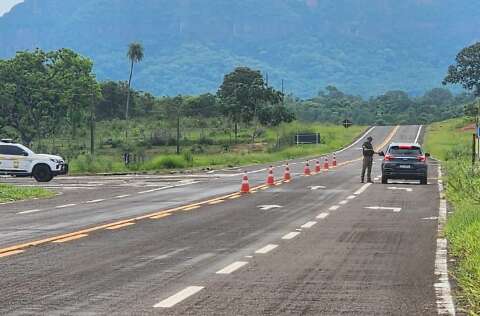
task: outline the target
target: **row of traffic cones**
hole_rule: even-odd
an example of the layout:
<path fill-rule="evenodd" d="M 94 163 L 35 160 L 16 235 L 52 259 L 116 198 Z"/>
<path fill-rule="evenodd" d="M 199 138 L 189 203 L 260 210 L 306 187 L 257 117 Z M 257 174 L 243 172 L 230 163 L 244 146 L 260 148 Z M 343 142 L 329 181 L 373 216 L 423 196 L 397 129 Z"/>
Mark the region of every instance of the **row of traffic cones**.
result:
<path fill-rule="evenodd" d="M 250 187 L 246 171 L 242 180 L 241 193 L 250 193 Z M 273 166 L 268 167 L 268 174 L 266 184 L 270 186 L 275 186 L 275 179 L 273 173 Z M 286 163 L 283 179 L 285 182 L 289 182 L 291 180 L 291 176 L 290 169 L 288 163 Z M 307 161 L 304 168 L 304 176 L 310 176 L 311 174 L 310 166 L 309 161 Z M 321 165 L 319 160 L 316 160 L 315 167 L 315 172 L 317 173 L 321 172 Z M 328 158 L 325 158 L 324 164 L 323 168 L 328 171 L 330 167 Z M 337 166 L 336 156 L 334 153 L 332 163 L 332 168 Z"/>

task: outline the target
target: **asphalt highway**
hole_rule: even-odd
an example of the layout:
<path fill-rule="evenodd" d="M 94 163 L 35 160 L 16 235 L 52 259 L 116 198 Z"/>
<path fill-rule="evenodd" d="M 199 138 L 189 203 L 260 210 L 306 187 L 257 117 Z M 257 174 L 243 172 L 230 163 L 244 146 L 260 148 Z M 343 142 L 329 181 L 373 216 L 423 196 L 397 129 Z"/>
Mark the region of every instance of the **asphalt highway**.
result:
<path fill-rule="evenodd" d="M 360 183 L 361 141 L 337 154 L 338 167 L 308 177 L 302 176 L 305 160 L 291 161 L 292 181 L 271 187 L 264 186 L 267 174 L 265 165 L 186 175 L 59 178 L 48 185 L 60 193 L 53 199 L 0 205 L 0 314 L 5 315 L 394 315 L 437 315 L 434 285 L 436 278 L 434 274 L 439 196 L 437 185 L 437 169 L 432 162 L 428 185 L 400 181 L 386 185 L 379 184 L 379 160 L 375 159 L 374 172 L 377 182 L 373 185 Z M 419 126 L 377 127 L 369 131 L 378 150 L 393 141 L 413 141 L 419 137 Z M 253 194 L 237 195 L 244 171 L 248 171 Z M 275 175 L 280 181 L 284 162 L 276 164 Z M 25 179 L 1 180 L 28 185 L 37 185 Z"/>

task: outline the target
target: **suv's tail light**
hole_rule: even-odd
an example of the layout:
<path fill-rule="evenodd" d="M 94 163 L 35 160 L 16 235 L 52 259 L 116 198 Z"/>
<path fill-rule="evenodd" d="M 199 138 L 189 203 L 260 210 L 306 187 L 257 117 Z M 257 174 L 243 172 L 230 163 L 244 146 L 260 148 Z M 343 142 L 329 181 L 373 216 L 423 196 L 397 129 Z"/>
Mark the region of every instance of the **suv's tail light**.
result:
<path fill-rule="evenodd" d="M 392 161 L 394 158 L 392 155 L 388 154 L 386 154 L 384 158 L 385 161 Z"/>
<path fill-rule="evenodd" d="M 426 156 L 424 155 L 420 156 L 417 156 L 417 160 L 421 162 L 425 162 L 426 160 Z"/>

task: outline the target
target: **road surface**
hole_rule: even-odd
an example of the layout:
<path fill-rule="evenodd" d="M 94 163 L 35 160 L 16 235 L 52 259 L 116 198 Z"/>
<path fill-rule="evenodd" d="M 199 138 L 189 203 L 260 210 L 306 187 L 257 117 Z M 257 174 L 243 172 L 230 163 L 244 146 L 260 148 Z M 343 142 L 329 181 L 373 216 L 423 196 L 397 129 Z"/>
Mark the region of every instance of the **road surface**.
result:
<path fill-rule="evenodd" d="M 192 175 L 163 176 L 81 177 L 60 178 L 46 185 L 56 189 L 60 194 L 52 199 L 0 205 L 0 314 L 9 315 L 434 315 L 438 313 L 436 292 L 434 288 L 439 204 L 436 167 L 431 163 L 428 186 L 407 182 L 399 182 L 383 185 L 378 183 L 380 161 L 376 159 L 374 169 L 377 184 L 360 184 L 360 142 L 337 154 L 339 167 L 307 177 L 302 176 L 304 160 L 292 161 L 293 181 L 271 187 L 262 186 L 267 176 L 266 166 L 257 166 Z M 377 127 L 370 131 L 376 146 L 381 147 L 393 141 L 414 141 L 419 135 L 419 126 Z M 248 171 L 254 194 L 238 195 L 243 171 Z M 27 180 L 1 179 L 26 185 L 37 185 Z M 279 181 L 283 170 L 280 162 L 274 170 Z"/>

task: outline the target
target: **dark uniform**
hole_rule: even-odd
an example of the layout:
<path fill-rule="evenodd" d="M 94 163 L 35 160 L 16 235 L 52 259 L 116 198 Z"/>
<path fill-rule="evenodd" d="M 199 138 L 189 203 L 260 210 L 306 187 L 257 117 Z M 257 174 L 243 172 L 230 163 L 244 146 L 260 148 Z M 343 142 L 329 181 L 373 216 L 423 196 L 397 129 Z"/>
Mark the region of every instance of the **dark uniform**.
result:
<path fill-rule="evenodd" d="M 361 178 L 362 184 L 364 181 L 365 175 L 365 171 L 367 171 L 367 180 L 368 182 L 372 182 L 371 176 L 371 172 L 373 163 L 373 156 L 375 152 L 373 148 L 372 141 L 373 139 L 370 137 L 368 137 L 366 142 L 362 145 L 363 155 L 363 164 Z"/>

